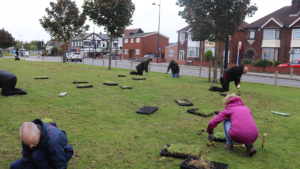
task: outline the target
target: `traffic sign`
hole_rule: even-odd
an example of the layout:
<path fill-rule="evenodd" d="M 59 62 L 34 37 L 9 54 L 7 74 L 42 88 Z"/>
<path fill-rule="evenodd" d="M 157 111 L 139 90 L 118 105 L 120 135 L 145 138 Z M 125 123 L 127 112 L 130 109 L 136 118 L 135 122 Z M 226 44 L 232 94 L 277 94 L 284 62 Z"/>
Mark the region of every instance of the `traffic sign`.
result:
<path fill-rule="evenodd" d="M 161 50 L 161 48 L 158 49 Z"/>

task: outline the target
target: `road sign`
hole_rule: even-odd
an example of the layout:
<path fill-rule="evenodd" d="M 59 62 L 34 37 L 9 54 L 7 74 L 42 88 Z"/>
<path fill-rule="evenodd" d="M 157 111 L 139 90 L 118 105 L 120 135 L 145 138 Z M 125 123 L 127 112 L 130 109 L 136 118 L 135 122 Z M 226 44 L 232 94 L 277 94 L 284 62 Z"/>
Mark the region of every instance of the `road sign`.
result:
<path fill-rule="evenodd" d="M 242 43 L 243 42 L 239 41 L 239 49 L 242 49 Z"/>
<path fill-rule="evenodd" d="M 161 50 L 161 48 L 158 49 Z"/>

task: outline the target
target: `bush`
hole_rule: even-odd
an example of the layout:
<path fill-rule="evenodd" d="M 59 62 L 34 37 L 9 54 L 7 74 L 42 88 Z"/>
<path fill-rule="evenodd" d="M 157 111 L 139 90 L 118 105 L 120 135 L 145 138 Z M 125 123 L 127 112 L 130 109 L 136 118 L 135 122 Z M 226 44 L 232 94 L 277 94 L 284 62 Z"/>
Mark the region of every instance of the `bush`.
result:
<path fill-rule="evenodd" d="M 212 51 L 211 50 L 207 50 L 209 51 L 206 51 L 204 57 L 206 62 L 210 61 L 209 60 L 213 55 Z"/>
<path fill-rule="evenodd" d="M 243 59 L 242 62 L 242 64 L 246 64 L 251 65 L 252 64 L 252 60 L 250 59 Z"/>
<path fill-rule="evenodd" d="M 257 67 L 270 66 L 275 66 L 275 62 L 267 59 L 265 59 L 265 65 L 264 63 L 264 59 L 259 59 L 261 60 L 258 60 L 254 62 L 252 62 L 252 65 Z"/>
<path fill-rule="evenodd" d="M 275 61 L 275 66 L 277 66 L 283 63 L 279 61 Z"/>

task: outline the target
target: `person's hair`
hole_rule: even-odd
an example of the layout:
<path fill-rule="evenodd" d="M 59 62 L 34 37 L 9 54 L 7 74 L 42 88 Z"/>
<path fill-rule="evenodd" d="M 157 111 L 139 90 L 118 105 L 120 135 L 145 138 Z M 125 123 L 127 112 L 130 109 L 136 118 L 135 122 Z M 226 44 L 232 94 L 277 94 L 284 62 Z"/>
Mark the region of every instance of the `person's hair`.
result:
<path fill-rule="evenodd" d="M 25 141 L 26 140 L 28 139 L 28 136 L 32 136 L 37 137 L 39 132 L 39 130 L 36 124 L 32 122 L 26 122 L 24 123 L 23 123 L 20 129 L 20 138 L 22 139 L 23 136 Z"/>
<path fill-rule="evenodd" d="M 152 61 L 152 58 L 150 56 L 148 60 L 151 61 Z"/>
<path fill-rule="evenodd" d="M 226 109 L 228 103 L 231 98 L 238 97 L 237 95 L 233 93 L 234 94 L 228 94 L 223 100 L 223 104 Z"/>

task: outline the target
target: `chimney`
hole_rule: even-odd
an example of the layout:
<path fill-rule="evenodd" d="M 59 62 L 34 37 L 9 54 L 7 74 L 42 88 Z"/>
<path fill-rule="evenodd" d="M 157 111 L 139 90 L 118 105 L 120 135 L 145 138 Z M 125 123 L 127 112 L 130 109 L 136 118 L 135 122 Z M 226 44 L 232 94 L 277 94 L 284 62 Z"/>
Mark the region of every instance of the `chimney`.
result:
<path fill-rule="evenodd" d="M 291 15 L 293 15 L 298 14 L 298 13 L 300 10 L 300 0 L 292 0 L 292 4 Z"/>

